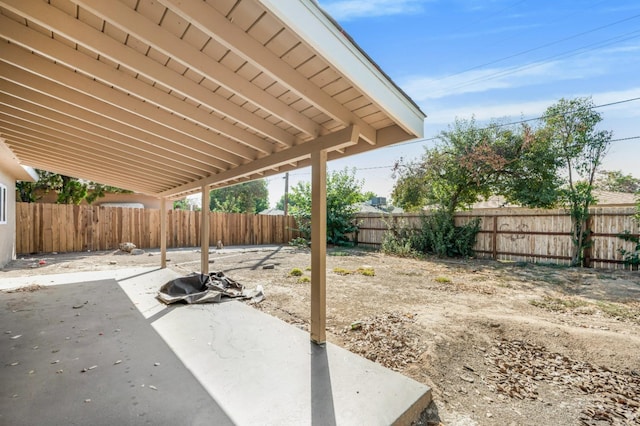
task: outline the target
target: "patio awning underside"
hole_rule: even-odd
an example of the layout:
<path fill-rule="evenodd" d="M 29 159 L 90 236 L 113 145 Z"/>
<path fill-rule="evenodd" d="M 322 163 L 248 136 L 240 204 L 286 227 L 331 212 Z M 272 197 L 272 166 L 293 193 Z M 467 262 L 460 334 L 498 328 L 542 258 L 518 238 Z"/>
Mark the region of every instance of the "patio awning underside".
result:
<path fill-rule="evenodd" d="M 311 153 L 326 149 L 329 160 L 366 151 L 421 136 L 424 114 L 370 61 L 312 1 L 281 2 L 276 0 L 129 0 L 113 1 L 91 0 L 0 0 L 0 135 L 22 164 L 162 197 L 177 198 L 209 186 L 217 188 L 310 165 Z"/>

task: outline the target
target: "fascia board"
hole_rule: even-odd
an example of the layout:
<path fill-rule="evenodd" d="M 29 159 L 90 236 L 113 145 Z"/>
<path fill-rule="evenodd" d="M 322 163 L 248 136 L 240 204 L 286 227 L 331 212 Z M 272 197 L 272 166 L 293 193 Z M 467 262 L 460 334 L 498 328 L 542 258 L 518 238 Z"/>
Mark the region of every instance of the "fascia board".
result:
<path fill-rule="evenodd" d="M 331 64 L 340 73 L 357 87 L 377 104 L 399 125 L 409 133 L 423 138 L 425 114 L 418 108 L 402 93 L 395 86 L 340 30 L 322 11 L 312 0 L 289 1 L 275 0 L 257 0 L 278 19 Z"/>

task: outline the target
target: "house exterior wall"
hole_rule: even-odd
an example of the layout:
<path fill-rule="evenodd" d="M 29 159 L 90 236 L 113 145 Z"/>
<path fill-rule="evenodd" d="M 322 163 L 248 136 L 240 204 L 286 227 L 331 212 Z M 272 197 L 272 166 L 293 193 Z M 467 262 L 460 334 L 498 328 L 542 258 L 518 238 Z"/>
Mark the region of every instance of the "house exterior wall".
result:
<path fill-rule="evenodd" d="M 4 267 L 8 262 L 15 258 L 15 234 L 16 230 L 15 205 L 15 178 L 9 175 L 0 166 L 0 184 L 6 186 L 6 214 L 7 212 L 6 223 L 0 223 L 0 267 Z"/>

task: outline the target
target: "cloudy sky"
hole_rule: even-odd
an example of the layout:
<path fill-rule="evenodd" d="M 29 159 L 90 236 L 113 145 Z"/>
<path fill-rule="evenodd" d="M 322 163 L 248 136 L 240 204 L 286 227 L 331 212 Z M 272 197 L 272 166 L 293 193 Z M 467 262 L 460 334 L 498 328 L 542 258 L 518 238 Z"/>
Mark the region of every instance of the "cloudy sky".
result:
<path fill-rule="evenodd" d="M 425 140 L 379 150 L 344 160 L 329 163 L 328 170 L 339 170 L 347 166 L 357 168 L 357 178 L 365 180 L 365 190 L 371 190 L 382 196 L 389 196 L 393 183 L 390 166 L 399 158 L 417 159 L 427 147 L 433 146 L 435 137 L 457 118 L 502 119 L 513 121 L 540 117 L 546 108 L 561 98 L 591 96 L 603 118 L 601 127 L 614 132 L 612 147 L 604 165 L 606 170 L 620 170 L 640 178 L 640 0 L 318 0 L 321 4 L 367 53 L 421 108 L 429 116 L 425 122 Z M 270 199 L 273 205 L 284 194 L 283 176 L 269 178 Z M 290 183 L 310 180 L 310 169 L 291 172 Z"/>

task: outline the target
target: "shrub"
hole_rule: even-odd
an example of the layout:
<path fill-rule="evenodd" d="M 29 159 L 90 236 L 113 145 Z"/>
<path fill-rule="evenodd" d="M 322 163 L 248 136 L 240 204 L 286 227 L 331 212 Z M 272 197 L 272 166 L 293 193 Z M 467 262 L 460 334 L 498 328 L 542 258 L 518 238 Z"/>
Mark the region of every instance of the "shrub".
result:
<path fill-rule="evenodd" d="M 373 268 L 369 267 L 361 267 L 356 270 L 356 272 L 364 276 L 375 276 L 375 272 Z"/>
<path fill-rule="evenodd" d="M 303 275 L 303 271 L 299 268 L 293 268 L 289 273 L 290 276 L 295 276 L 299 277 Z"/>
<path fill-rule="evenodd" d="M 340 267 L 335 267 L 333 270 L 333 272 L 339 275 L 347 275 L 351 274 L 351 271 L 348 270 Z"/>
<path fill-rule="evenodd" d="M 439 256 L 454 257 L 460 256 L 467 257 L 473 255 L 473 248 L 476 242 L 477 235 L 480 230 L 480 218 L 475 218 L 461 226 L 455 226 L 454 221 L 454 215 L 444 210 L 437 210 L 431 214 L 422 216 L 422 225 L 420 233 L 416 239 L 417 245 L 416 249 L 424 253 L 431 253 Z"/>

